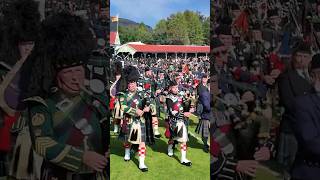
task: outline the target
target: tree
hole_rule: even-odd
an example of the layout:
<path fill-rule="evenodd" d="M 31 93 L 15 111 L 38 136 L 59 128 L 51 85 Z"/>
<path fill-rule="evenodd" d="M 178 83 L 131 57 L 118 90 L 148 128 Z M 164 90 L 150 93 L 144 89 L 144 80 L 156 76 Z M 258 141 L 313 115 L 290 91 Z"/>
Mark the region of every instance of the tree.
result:
<path fill-rule="evenodd" d="M 179 11 L 179 13 L 172 15 L 168 18 L 167 29 L 168 37 L 168 41 L 170 44 L 185 45 L 190 44 L 190 40 L 188 34 L 188 25 L 186 20 L 184 17 L 183 13 L 180 13 Z"/>
<path fill-rule="evenodd" d="M 124 44 L 128 42 L 136 41 L 135 33 L 134 28 L 133 26 L 129 26 L 125 27 L 120 26 L 119 29 L 119 35 L 122 43 Z"/>
<path fill-rule="evenodd" d="M 153 32 L 153 38 L 155 43 L 158 44 L 166 44 L 170 43 L 168 41 L 168 36 L 167 32 L 168 30 L 167 25 L 167 21 L 163 19 L 161 20 L 157 23 L 155 28 Z"/>
<path fill-rule="evenodd" d="M 203 33 L 204 43 L 205 45 L 209 45 L 210 43 L 210 17 L 205 17 L 202 21 L 202 25 Z"/>
<path fill-rule="evenodd" d="M 137 41 L 141 41 L 144 43 L 149 43 L 153 41 L 152 34 L 148 29 L 145 24 L 141 23 L 140 24 L 135 26 L 119 27 L 119 32 L 120 38 L 123 44 L 124 43 Z"/>
<path fill-rule="evenodd" d="M 136 38 L 144 43 L 149 43 L 153 41 L 152 32 L 148 30 L 146 25 L 142 23 L 140 23 L 139 26 L 136 27 Z"/>
<path fill-rule="evenodd" d="M 186 10 L 184 13 L 184 16 L 187 22 L 188 34 L 190 40 L 190 44 L 199 45 L 203 45 L 204 42 L 203 27 L 202 23 L 200 19 L 200 14 L 198 13 Z"/>
<path fill-rule="evenodd" d="M 187 45 L 191 44 L 196 45 L 208 45 L 210 41 L 210 18 L 202 15 L 198 12 L 195 12 L 186 10 L 186 11 L 170 15 L 167 19 L 163 19 L 158 22 L 155 27 L 154 30 L 150 30 L 145 24 L 141 23 L 140 24 L 123 27 L 119 27 L 120 38 L 123 43 L 135 41 L 141 41 L 148 44 L 166 44 Z"/>

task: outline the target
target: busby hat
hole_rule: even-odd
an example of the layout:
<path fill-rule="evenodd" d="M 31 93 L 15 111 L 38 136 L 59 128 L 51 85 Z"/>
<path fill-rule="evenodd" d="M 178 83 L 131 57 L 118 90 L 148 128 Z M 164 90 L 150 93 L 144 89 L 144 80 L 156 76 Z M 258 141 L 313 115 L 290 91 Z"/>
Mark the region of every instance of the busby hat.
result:
<path fill-rule="evenodd" d="M 301 41 L 302 42 L 298 42 L 294 48 L 293 54 L 296 54 L 297 52 L 310 53 L 311 55 L 311 50 L 310 45 L 306 43 Z"/>
<path fill-rule="evenodd" d="M 229 16 L 227 15 L 223 17 L 219 20 L 221 22 L 218 24 L 231 25 L 232 23 L 232 18 Z"/>
<path fill-rule="evenodd" d="M 222 24 L 218 26 L 215 31 L 217 35 L 221 35 L 219 34 L 224 35 L 232 35 L 231 28 L 230 26 L 225 24 Z"/>
<path fill-rule="evenodd" d="M 43 23 L 42 30 L 43 28 L 42 41 L 42 46 L 43 53 L 48 61 L 50 61 L 54 68 L 58 71 L 62 69 L 87 63 L 90 56 L 94 47 L 94 40 L 89 28 L 82 18 L 78 16 L 72 15 L 66 12 L 62 12 L 48 17 Z"/>
<path fill-rule="evenodd" d="M 56 86 L 54 81 L 58 72 L 62 69 L 83 64 L 89 61 L 94 45 L 93 37 L 86 23 L 79 17 L 66 12 L 62 12 L 47 17 L 41 24 L 40 35 L 35 44 L 33 52 L 30 56 L 30 61 L 33 67 L 30 75 L 32 80 L 28 89 L 28 96 L 40 95 L 45 97 L 50 95 L 52 87 Z"/>
<path fill-rule="evenodd" d="M 8 4 L 8 6 L 3 9 L 3 24 L 4 28 L 7 33 L 6 35 L 12 40 L 17 43 L 19 42 L 34 41 L 37 39 L 39 33 L 40 27 L 40 14 L 38 10 L 38 2 L 37 2 L 33 0 L 14 0 Z"/>
<path fill-rule="evenodd" d="M 115 71 L 115 75 L 121 75 L 123 67 L 122 66 L 122 62 L 120 61 L 116 61 L 115 64 L 115 69 L 114 73 Z"/>
<path fill-rule="evenodd" d="M 124 70 L 124 77 L 127 83 L 135 81 L 133 82 L 135 82 L 139 80 L 140 74 L 137 68 L 133 66 L 127 66 Z"/>

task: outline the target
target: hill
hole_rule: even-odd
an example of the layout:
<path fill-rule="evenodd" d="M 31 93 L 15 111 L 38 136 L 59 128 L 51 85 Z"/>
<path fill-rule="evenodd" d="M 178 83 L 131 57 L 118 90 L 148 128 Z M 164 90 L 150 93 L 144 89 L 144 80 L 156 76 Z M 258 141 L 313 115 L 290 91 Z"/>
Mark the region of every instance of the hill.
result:
<path fill-rule="evenodd" d="M 134 21 L 127 19 L 123 18 L 119 18 L 119 27 L 137 26 L 139 26 L 140 23 L 138 23 Z M 115 22 L 113 22 L 109 21 L 111 22 L 110 25 L 110 31 L 116 31 L 116 29 L 117 23 Z M 147 29 L 150 31 L 152 31 L 152 28 L 150 26 L 146 25 Z"/>

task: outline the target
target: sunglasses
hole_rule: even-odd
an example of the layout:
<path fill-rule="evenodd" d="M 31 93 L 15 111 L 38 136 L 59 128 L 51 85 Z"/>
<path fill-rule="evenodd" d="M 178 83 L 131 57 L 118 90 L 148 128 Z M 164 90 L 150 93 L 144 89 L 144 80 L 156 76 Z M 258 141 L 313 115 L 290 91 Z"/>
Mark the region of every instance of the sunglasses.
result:
<path fill-rule="evenodd" d="M 218 51 L 211 53 L 215 56 L 226 55 L 227 54 L 227 50 L 222 50 L 224 51 Z"/>

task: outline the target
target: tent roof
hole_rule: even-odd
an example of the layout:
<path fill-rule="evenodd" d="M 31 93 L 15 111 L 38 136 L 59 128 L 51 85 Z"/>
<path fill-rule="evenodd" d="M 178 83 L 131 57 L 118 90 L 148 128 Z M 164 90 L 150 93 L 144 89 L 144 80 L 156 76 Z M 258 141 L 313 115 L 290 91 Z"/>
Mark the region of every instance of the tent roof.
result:
<path fill-rule="evenodd" d="M 119 37 L 118 32 L 112 32 L 111 30 L 110 34 L 110 38 L 109 41 L 110 45 L 120 45 L 120 41 Z"/>
<path fill-rule="evenodd" d="M 140 42 L 131 42 L 129 43 L 128 43 L 118 47 L 116 50 L 117 50 L 117 53 L 123 52 L 127 52 L 133 55 L 134 54 L 138 52 L 145 53 L 209 53 L 210 51 L 210 47 L 208 46 L 204 46 L 184 45 L 152 45 L 144 44 Z"/>
<path fill-rule="evenodd" d="M 129 46 L 135 50 L 136 52 L 151 53 L 209 53 L 210 51 L 210 47 L 208 46 L 203 46 L 185 45 L 157 45 L 139 44 L 130 44 L 129 42 L 128 46 Z"/>

